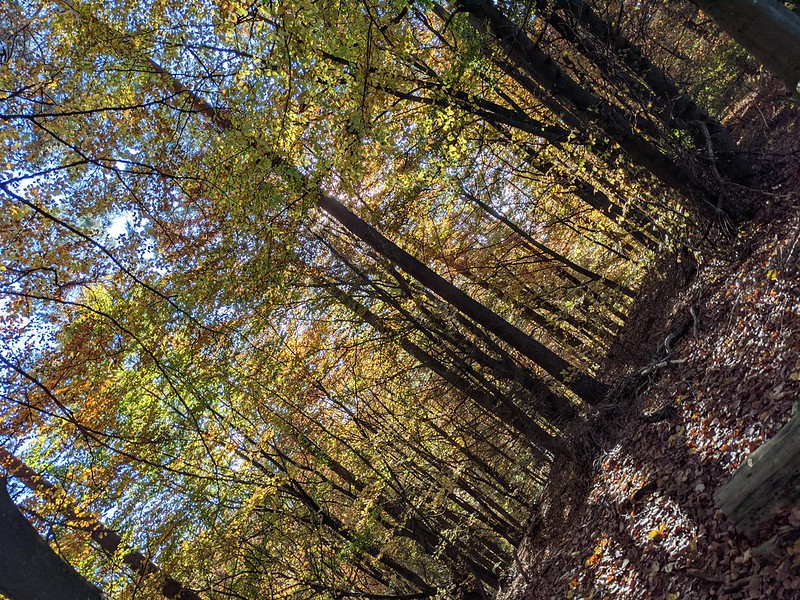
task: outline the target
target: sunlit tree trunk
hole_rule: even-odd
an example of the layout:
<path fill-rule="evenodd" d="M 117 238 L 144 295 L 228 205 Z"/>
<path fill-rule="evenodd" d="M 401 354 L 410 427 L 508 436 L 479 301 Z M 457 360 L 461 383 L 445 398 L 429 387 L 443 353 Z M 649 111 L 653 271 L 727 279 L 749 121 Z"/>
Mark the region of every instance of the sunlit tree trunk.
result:
<path fill-rule="evenodd" d="M 762 533 L 775 523 L 776 516 L 786 509 L 797 505 L 800 501 L 800 401 L 796 401 L 793 408 L 793 414 L 788 423 L 781 428 L 778 433 L 752 453 L 734 474 L 732 478 L 717 490 L 714 496 L 717 506 L 735 525 L 737 530 L 753 540 L 757 540 Z"/>

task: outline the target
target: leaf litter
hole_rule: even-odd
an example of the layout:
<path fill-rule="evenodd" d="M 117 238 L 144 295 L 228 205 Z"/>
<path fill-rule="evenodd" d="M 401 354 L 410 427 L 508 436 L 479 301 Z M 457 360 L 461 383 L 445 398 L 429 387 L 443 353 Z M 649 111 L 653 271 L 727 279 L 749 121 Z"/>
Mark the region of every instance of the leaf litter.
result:
<path fill-rule="evenodd" d="M 620 340 L 610 352 L 604 375 L 609 381 L 627 376 L 630 409 L 614 416 L 615 429 L 587 473 L 578 472 L 553 480 L 519 553 L 518 572 L 506 582 L 498 597 L 507 600 L 566 599 L 758 599 L 792 600 L 800 597 L 800 506 L 785 511 L 761 540 L 750 542 L 715 507 L 713 494 L 754 451 L 774 434 L 790 417 L 793 403 L 800 397 L 800 175 L 791 163 L 778 176 L 780 192 L 771 196 L 758 219 L 743 234 L 738 259 L 708 258 L 695 268 L 690 261 L 672 262 L 645 288 Z M 658 356 L 659 344 L 673 324 L 692 315 L 689 332 L 670 349 L 660 368 L 645 370 L 643 362 Z M 776 556 L 759 554 L 757 544 L 783 531 L 794 535 Z"/>

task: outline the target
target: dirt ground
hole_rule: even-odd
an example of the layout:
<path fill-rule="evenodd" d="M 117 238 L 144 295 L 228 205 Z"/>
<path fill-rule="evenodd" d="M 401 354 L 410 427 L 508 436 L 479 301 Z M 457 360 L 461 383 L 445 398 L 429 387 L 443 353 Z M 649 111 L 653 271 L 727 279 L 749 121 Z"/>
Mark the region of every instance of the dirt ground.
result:
<path fill-rule="evenodd" d="M 731 110 L 728 121 L 745 146 L 760 154 L 765 174 L 759 216 L 742 230 L 733 253 L 723 257 L 706 251 L 699 261 L 671 258 L 653 270 L 619 341 L 610 352 L 603 375 L 607 382 L 622 382 L 610 401 L 616 404 L 604 429 L 583 431 L 595 448 L 586 471 L 572 473 L 560 465 L 532 522 L 530 533 L 519 551 L 516 572 L 498 596 L 506 600 L 561 599 L 800 599 L 800 506 L 787 510 L 753 543 L 738 533 L 715 506 L 714 494 L 754 450 L 775 434 L 790 417 L 793 402 L 800 399 L 800 134 L 800 110 L 778 86 L 767 82 Z M 775 555 L 762 557 L 755 547 L 779 533 L 790 540 Z M 665 337 L 680 329 L 684 336 L 664 348 Z"/>

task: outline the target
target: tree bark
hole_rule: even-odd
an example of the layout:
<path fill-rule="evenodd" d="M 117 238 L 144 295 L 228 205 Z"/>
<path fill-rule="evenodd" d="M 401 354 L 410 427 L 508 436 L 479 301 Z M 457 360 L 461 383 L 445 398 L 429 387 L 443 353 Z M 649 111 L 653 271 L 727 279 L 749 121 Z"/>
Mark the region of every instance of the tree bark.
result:
<path fill-rule="evenodd" d="M 714 496 L 716 504 L 742 534 L 754 541 L 758 539 L 762 528 L 769 525 L 779 511 L 800 504 L 800 401 L 794 405 L 794 413 L 788 423 L 782 427 L 776 435 L 751 454 L 730 480 L 718 489 Z"/>
<path fill-rule="evenodd" d="M 695 0 L 697 5 L 716 22 L 718 26 L 749 52 L 785 84 L 794 95 L 800 95 L 800 17 L 776 0 Z"/>
<path fill-rule="evenodd" d="M 103 600 L 102 591 L 87 580 L 57 554 L 20 512 L 12 500 L 7 489 L 7 479 L 3 476 L 0 480 L 0 592 L 11 600 Z"/>
<path fill-rule="evenodd" d="M 334 198 L 321 192 L 318 203 L 319 207 L 346 228 L 350 232 L 453 307 L 480 324 L 510 346 L 523 354 L 557 380 L 561 382 L 582 399 L 591 404 L 601 401 L 608 389 L 605 385 L 583 373 L 547 348 L 440 276 L 411 255 L 389 240 Z"/>
<path fill-rule="evenodd" d="M 62 511 L 68 523 L 74 527 L 88 532 L 90 536 L 108 557 L 120 559 L 136 573 L 143 576 L 155 576 L 161 578 L 161 592 L 167 599 L 186 600 L 201 600 L 200 596 L 195 592 L 186 588 L 178 581 L 162 571 L 159 567 L 137 550 L 125 547 L 119 534 L 89 514 L 79 513 L 68 505 Z M 4 447 L 0 445 L 0 465 L 33 492 L 45 496 L 64 493 L 58 488 L 25 464 L 24 462 Z"/>

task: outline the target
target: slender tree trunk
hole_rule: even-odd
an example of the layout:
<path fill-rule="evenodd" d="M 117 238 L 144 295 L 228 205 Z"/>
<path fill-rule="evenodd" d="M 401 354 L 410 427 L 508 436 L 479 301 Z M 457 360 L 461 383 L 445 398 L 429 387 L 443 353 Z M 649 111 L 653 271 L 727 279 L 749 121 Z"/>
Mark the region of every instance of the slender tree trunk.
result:
<path fill-rule="evenodd" d="M 507 217 L 479 198 L 464 190 L 465 197 L 475 203 L 485 212 L 508 227 L 525 241 L 530 247 L 560 264 L 585 277 L 591 281 L 598 281 L 607 287 L 632 298 L 636 298 L 636 293 L 629 288 L 594 272 L 579 265 L 536 240 Z M 580 280 L 574 279 L 575 283 L 581 284 Z"/>
<path fill-rule="evenodd" d="M 610 329 L 611 325 L 608 318 L 599 318 L 599 314 L 590 317 L 585 315 L 581 318 L 569 311 L 552 303 L 546 295 L 539 293 L 522 282 L 520 289 L 520 299 L 515 301 L 524 304 L 529 304 L 535 309 L 551 315 L 552 320 L 561 326 L 566 325 L 570 326 L 573 332 L 581 336 L 596 348 L 606 346 L 606 340 L 614 336 L 615 332 Z M 497 282 L 492 282 L 490 292 L 497 296 L 504 285 L 509 287 L 516 283 L 515 274 L 508 269 L 500 270 Z M 508 279 L 501 278 L 504 273 L 512 278 L 512 283 L 508 284 Z"/>
<path fill-rule="evenodd" d="M 529 247 L 556 262 L 585 277 L 590 281 L 597 281 L 609 288 L 631 298 L 636 298 L 636 293 L 632 289 L 585 268 L 574 262 L 538 241 L 534 237 L 496 209 L 479 198 L 465 191 L 463 195 L 476 204 L 485 212 L 502 223 L 523 239 Z M 572 278 L 573 283 L 580 285 L 584 284 L 580 280 Z"/>
<path fill-rule="evenodd" d="M 567 353 L 582 359 L 586 359 L 586 343 L 575 336 L 572 332 L 564 330 L 538 313 L 529 306 L 512 295 L 507 293 L 498 286 L 493 286 L 477 276 L 468 268 L 461 268 L 459 273 L 487 292 L 491 294 L 500 300 L 507 303 L 519 312 L 522 316 L 543 329 L 549 338 L 560 344 Z"/>
<path fill-rule="evenodd" d="M 436 423 L 431 422 L 429 426 L 445 440 L 462 454 L 494 483 L 486 479 L 482 479 L 483 484 L 490 486 L 496 493 L 511 500 L 528 509 L 528 504 L 526 504 L 520 496 L 519 490 L 509 482 L 505 476 L 501 474 L 484 459 L 470 449 L 467 444 L 460 443 Z"/>
<path fill-rule="evenodd" d="M 434 344 L 440 345 L 444 339 L 457 350 L 451 350 L 446 344 L 444 350 L 456 364 L 462 365 L 462 369 L 478 377 L 483 385 L 494 395 L 506 395 L 472 368 L 472 361 L 482 368 L 487 370 L 498 380 L 505 380 L 522 384 L 528 396 L 533 399 L 536 412 L 546 419 L 559 426 L 574 419 L 577 414 L 576 409 L 568 399 L 552 391 L 541 379 L 537 378 L 526 368 L 519 365 L 511 355 L 473 321 L 459 313 L 455 315 L 456 320 L 488 348 L 488 352 L 458 330 L 448 326 L 447 322 L 432 311 L 420 301 L 415 299 L 420 309 L 430 321 L 440 329 L 438 333 L 433 332 L 420 323 L 392 297 L 376 288 L 381 297 L 386 303 L 390 304 L 410 322 Z M 411 289 L 401 277 L 395 277 L 404 284 L 404 288 L 411 294 Z M 493 352 L 496 356 L 488 353 Z"/>
<path fill-rule="evenodd" d="M 381 548 L 369 545 L 362 545 L 353 532 L 341 521 L 323 509 L 298 481 L 292 480 L 287 484 L 279 486 L 280 491 L 302 503 L 310 512 L 314 519 L 346 541 L 356 543 L 362 548 L 362 552 L 370 556 L 404 579 L 426 597 L 433 597 L 436 593 L 435 588 L 431 587 L 419 573 L 410 569 L 384 553 Z"/>
<path fill-rule="evenodd" d="M 580 85 L 570 77 L 528 37 L 525 31 L 511 21 L 488 0 L 460 0 L 456 5 L 462 10 L 469 13 L 478 28 L 485 26 L 495 37 L 498 43 L 515 67 L 524 71 L 549 95 L 566 100 L 583 120 L 600 128 L 626 152 L 632 161 L 649 171 L 663 183 L 693 201 L 702 214 L 708 217 L 715 217 L 718 209 L 732 211 L 730 206 L 717 206 L 723 199 L 713 198 L 709 191 L 686 169 L 665 155 L 655 146 L 634 131 L 626 115 L 617 107 L 601 99 Z M 741 220 L 743 215 L 733 213 L 728 215 L 735 220 Z"/>
<path fill-rule="evenodd" d="M 594 404 L 600 401 L 607 391 L 607 387 L 579 370 L 513 325 L 444 279 L 411 255 L 389 240 L 334 198 L 325 194 L 320 194 L 319 207 L 342 225 L 350 232 L 453 307 L 480 324 L 527 357 L 557 380 L 561 382 L 588 403 Z"/>
<path fill-rule="evenodd" d="M 444 540 L 438 532 L 445 529 L 445 527 L 430 528 L 412 504 L 410 515 L 407 511 L 408 507 L 404 502 L 388 502 L 379 497 L 374 501 L 390 519 L 380 518 L 383 525 L 394 532 L 415 542 L 429 555 L 435 554 L 440 543 L 444 543 L 446 555 L 453 561 L 463 561 L 476 577 L 494 589 L 498 588 L 499 580 L 493 572 L 477 562 L 466 552 L 448 540 Z M 323 452 L 324 462 L 329 467 L 347 483 L 359 492 L 363 492 L 367 486 L 353 473 L 329 454 Z M 355 494 L 339 488 L 341 492 L 353 502 L 357 499 Z M 329 481 L 331 485 L 337 485 L 322 473 L 316 472 L 319 476 Z M 463 477 L 455 482 L 461 485 Z M 473 510 L 466 513 L 471 515 Z M 454 516 L 457 522 L 458 517 Z"/>
<path fill-rule="evenodd" d="M 527 395 L 533 399 L 535 411 L 550 422 L 559 425 L 574 419 L 578 411 L 567 398 L 552 391 L 541 379 L 537 378 L 526 368 L 519 365 L 516 360 L 476 323 L 458 313 L 454 316 L 466 329 L 502 358 L 494 358 L 466 336 L 454 330 L 425 304 L 424 299 L 418 298 L 408 280 L 392 268 L 391 273 L 403 290 L 415 303 L 430 322 L 437 327 L 438 331 L 420 320 L 408 310 L 394 297 L 375 283 L 368 275 L 364 273 L 335 247 L 319 237 L 323 243 L 358 276 L 359 280 L 370 286 L 382 301 L 393 308 L 415 329 L 437 347 L 441 347 L 454 363 L 461 366 L 461 370 L 474 378 L 494 396 L 506 398 L 505 394 L 474 369 L 467 357 L 481 367 L 490 371 L 496 379 L 517 382 L 524 385 Z M 379 317 L 367 311 L 373 319 L 372 327 L 391 335 Z M 430 300 L 438 302 L 438 298 L 423 288 L 423 292 Z M 346 306 L 341 290 L 335 289 L 333 293 Z M 348 307 L 351 311 L 361 305 L 356 303 Z M 473 385 L 465 382 L 467 387 L 473 389 Z M 510 397 L 504 404 L 513 403 Z M 430 356 L 441 365 L 440 360 Z"/>
<path fill-rule="evenodd" d="M 670 76 L 646 57 L 640 48 L 632 43 L 596 13 L 585 0 L 558 0 L 556 5 L 595 38 L 597 47 L 611 49 L 615 58 L 645 84 L 646 88 L 638 85 L 635 78 L 629 78 L 647 103 L 654 105 L 666 124 L 678 127 L 691 133 L 698 149 L 706 150 L 705 128 L 710 138 L 721 172 L 733 181 L 745 180 L 753 174 L 752 162 L 743 156 L 729 132 L 718 120 L 712 117 L 687 94 L 681 90 Z M 554 13 L 544 9 L 545 0 L 537 0 L 537 5 L 549 23 L 574 46 L 582 48 L 587 57 L 602 69 L 607 77 L 618 76 L 618 72 L 601 57 L 598 52 L 581 40 L 573 25 Z"/>
<path fill-rule="evenodd" d="M 736 41 L 755 57 L 786 85 L 794 95 L 800 95 L 800 17 L 776 0 L 695 0 L 696 4 Z"/>
<path fill-rule="evenodd" d="M 454 387 L 476 402 L 480 407 L 520 433 L 534 445 L 554 454 L 571 456 L 564 444 L 547 432 L 518 407 L 500 395 L 491 395 L 481 391 L 471 385 L 457 373 L 448 368 L 433 356 L 406 338 L 402 336 L 398 339 L 399 346 L 410 355 Z M 394 335 L 380 318 L 337 287 L 333 286 L 330 289 L 332 295 L 352 312 L 382 334 Z"/>
<path fill-rule="evenodd" d="M 7 481 L 5 477 L 0 477 L 0 592 L 10 600 L 103 600 L 103 594 L 99 589 L 83 577 L 57 554 L 20 512 L 12 500 L 7 489 Z"/>
<path fill-rule="evenodd" d="M 630 207 L 625 211 L 605 193 L 597 188 L 592 184 L 579 178 L 579 174 L 573 174 L 574 179 L 570 182 L 571 186 L 570 192 L 587 205 L 597 211 L 620 227 L 642 246 L 647 249 L 653 251 L 658 249 L 659 244 L 643 232 L 647 231 L 657 238 L 663 238 L 663 233 L 648 216 L 635 206 Z M 519 144 L 521 150 L 524 154 L 524 161 L 538 173 L 545 174 L 553 167 L 552 163 L 543 163 L 534 150 L 525 144 Z M 489 123 L 502 135 L 502 139 L 510 144 L 517 144 L 506 129 L 496 124 Z"/>

